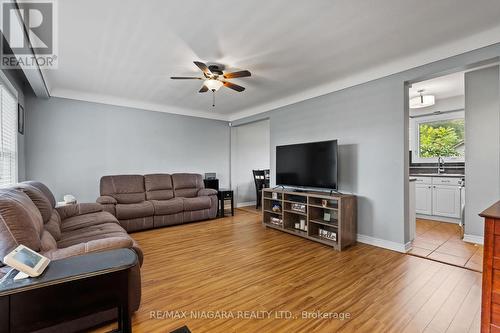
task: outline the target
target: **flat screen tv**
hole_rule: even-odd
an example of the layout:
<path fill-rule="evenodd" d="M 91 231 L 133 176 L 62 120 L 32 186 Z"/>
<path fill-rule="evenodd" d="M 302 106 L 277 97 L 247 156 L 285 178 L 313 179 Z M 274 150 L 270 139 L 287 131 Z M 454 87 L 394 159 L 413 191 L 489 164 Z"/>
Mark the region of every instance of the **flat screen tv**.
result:
<path fill-rule="evenodd" d="M 337 167 L 338 165 L 337 140 L 279 146 L 276 147 L 276 185 L 294 187 L 301 187 L 320 188 L 337 190 Z"/>

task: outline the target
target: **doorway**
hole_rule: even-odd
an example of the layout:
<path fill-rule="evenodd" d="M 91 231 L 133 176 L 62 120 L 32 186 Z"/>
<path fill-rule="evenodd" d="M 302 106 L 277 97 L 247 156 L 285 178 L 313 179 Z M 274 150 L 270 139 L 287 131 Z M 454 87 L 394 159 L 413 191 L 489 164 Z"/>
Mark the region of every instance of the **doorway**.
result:
<path fill-rule="evenodd" d="M 467 118 L 466 113 L 471 111 L 466 108 L 465 70 L 419 82 L 413 83 L 409 89 L 409 134 L 410 162 L 409 166 L 410 184 L 410 238 L 413 246 L 408 253 L 417 256 L 478 271 L 482 270 L 482 247 L 480 243 L 464 239 L 466 218 L 465 212 L 466 190 L 467 134 Z"/>
<path fill-rule="evenodd" d="M 256 212 L 257 195 L 253 174 L 253 170 L 269 170 L 270 166 L 270 123 L 269 119 L 259 121 L 232 127 L 231 128 L 231 182 L 234 193 L 236 207 Z"/>

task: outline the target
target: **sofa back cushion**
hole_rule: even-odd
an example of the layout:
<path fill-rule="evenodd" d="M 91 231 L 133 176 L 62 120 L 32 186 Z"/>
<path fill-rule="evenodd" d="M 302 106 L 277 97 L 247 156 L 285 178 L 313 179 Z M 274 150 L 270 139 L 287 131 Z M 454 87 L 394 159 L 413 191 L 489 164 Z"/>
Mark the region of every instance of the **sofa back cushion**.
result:
<path fill-rule="evenodd" d="M 196 197 L 200 189 L 204 188 L 203 180 L 200 174 L 179 173 L 177 174 L 172 174 L 172 179 L 174 190 L 175 197 L 185 197 L 187 198 L 192 197 Z"/>
<path fill-rule="evenodd" d="M 36 188 L 42 192 L 48 200 L 54 209 L 56 205 L 56 201 L 54 196 L 50 189 L 44 184 L 40 182 L 36 181 L 26 181 L 21 184 L 24 184 L 29 185 Z"/>
<path fill-rule="evenodd" d="M 149 174 L 144 176 L 146 193 L 146 200 L 168 200 L 174 197 L 173 187 L 171 175 L 167 174 Z"/>
<path fill-rule="evenodd" d="M 30 248 L 35 251 L 40 251 L 41 247 L 41 237 L 43 230 L 43 224 L 42 217 L 38 209 L 28 196 L 21 191 L 13 189 L 4 189 L 0 191 L 0 258 L 4 259 L 4 256 L 14 249 L 17 245 L 22 244 Z"/>
<path fill-rule="evenodd" d="M 141 175 L 113 175 L 102 177 L 100 181 L 100 195 L 110 196 L 116 199 L 119 204 L 138 203 L 145 201 L 145 194 L 144 177 Z"/>
<path fill-rule="evenodd" d="M 31 200 L 39 210 L 42 217 L 43 223 L 47 223 L 51 218 L 53 210 L 54 209 L 51 203 L 47 197 L 42 191 L 35 187 L 26 183 L 22 183 L 12 187 L 25 193 Z"/>

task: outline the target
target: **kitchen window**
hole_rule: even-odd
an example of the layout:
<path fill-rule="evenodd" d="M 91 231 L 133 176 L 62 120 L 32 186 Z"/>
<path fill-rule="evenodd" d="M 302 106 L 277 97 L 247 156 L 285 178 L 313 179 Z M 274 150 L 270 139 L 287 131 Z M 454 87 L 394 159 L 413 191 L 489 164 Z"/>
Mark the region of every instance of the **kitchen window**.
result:
<path fill-rule="evenodd" d="M 6 82 L 0 78 L 0 187 L 2 187 L 13 184 L 17 182 L 17 125 L 17 98 L 8 87 L 9 85 L 3 82 Z"/>
<path fill-rule="evenodd" d="M 413 126 L 415 137 L 413 150 L 413 161 L 419 163 L 436 163 L 439 156 L 443 157 L 445 161 L 454 162 L 465 162 L 465 126 L 464 111 L 441 115 L 436 115 L 417 118 L 413 119 Z"/>

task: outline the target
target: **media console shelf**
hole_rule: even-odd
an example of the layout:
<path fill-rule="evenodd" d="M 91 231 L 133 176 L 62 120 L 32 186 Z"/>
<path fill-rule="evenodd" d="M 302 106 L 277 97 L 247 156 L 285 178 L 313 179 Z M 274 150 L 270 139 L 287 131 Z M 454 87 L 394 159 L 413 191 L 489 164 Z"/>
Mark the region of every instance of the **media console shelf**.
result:
<path fill-rule="evenodd" d="M 297 192 L 278 189 L 262 189 L 262 222 L 264 226 L 279 230 L 331 246 L 340 251 L 351 245 L 356 241 L 357 228 L 357 200 L 355 195 L 339 194 L 329 195 L 323 192 Z"/>

